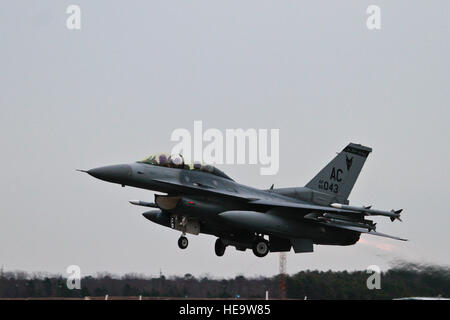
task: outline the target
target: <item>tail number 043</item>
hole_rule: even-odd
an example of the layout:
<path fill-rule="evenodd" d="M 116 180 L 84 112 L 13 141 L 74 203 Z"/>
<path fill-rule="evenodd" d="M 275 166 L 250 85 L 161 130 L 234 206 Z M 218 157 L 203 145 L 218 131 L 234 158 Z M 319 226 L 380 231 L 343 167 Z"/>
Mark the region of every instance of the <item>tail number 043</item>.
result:
<path fill-rule="evenodd" d="M 330 191 L 334 193 L 338 193 L 339 189 L 339 187 L 337 183 L 329 183 L 328 181 L 320 180 L 319 179 L 319 183 L 318 188 L 322 190 L 326 190 Z"/>

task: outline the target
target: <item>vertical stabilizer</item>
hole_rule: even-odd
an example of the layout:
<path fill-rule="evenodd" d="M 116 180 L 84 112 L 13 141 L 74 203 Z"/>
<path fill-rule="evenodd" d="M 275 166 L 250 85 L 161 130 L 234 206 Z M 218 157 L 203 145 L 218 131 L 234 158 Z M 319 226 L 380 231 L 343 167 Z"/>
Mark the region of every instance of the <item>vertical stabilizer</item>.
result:
<path fill-rule="evenodd" d="M 305 187 L 334 196 L 337 201 L 343 203 L 347 200 L 354 185 L 369 154 L 372 150 L 371 148 L 358 144 L 350 143 L 309 182 Z"/>

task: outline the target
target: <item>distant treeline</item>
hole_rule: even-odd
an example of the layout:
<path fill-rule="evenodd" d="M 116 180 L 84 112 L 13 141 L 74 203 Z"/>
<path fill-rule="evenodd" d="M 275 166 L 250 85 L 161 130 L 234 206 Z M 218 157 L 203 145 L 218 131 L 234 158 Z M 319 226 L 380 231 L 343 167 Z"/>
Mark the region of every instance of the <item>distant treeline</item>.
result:
<path fill-rule="evenodd" d="M 0 271 L 0 298 L 54 297 L 120 296 L 167 297 L 208 298 L 264 298 L 267 290 L 270 298 L 281 298 L 280 287 L 280 276 L 252 278 L 247 278 L 240 276 L 230 279 L 214 279 L 206 277 L 197 278 L 187 274 L 182 277 L 167 277 L 161 276 L 152 278 L 134 274 L 117 277 L 106 273 L 82 278 L 81 283 L 81 289 L 68 290 L 66 283 L 67 279 L 60 276 L 54 276 L 38 274 L 29 275 L 23 272 L 8 272 Z M 344 271 L 302 271 L 292 275 L 285 276 L 286 290 L 286 297 L 293 299 L 363 299 L 391 299 L 401 297 L 423 296 L 434 297 L 441 295 L 445 297 L 450 297 L 450 268 L 434 266 L 423 266 L 411 264 L 404 264 L 393 268 L 381 274 L 381 289 L 369 290 L 366 285 L 367 279 L 370 275 L 366 270 L 350 272 Z"/>

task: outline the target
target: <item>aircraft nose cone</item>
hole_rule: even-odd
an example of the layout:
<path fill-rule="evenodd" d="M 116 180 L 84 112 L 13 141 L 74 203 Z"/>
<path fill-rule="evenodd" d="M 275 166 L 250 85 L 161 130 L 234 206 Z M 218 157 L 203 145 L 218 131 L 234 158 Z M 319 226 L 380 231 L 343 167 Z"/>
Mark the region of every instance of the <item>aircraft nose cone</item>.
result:
<path fill-rule="evenodd" d="M 110 182 L 118 183 L 123 184 L 131 177 L 131 167 L 126 164 L 122 164 L 118 165 L 113 165 L 95 168 L 87 171 L 88 174 L 96 178 Z"/>

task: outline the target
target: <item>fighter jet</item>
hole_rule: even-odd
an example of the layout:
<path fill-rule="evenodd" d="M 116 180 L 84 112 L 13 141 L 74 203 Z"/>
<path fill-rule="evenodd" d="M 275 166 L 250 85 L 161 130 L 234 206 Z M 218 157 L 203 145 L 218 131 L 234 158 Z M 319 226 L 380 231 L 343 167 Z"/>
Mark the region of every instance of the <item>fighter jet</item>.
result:
<path fill-rule="evenodd" d="M 313 245 L 333 245 L 346 246 L 355 244 L 362 233 L 405 241 L 407 240 L 377 232 L 375 223 L 367 218 L 371 216 L 386 216 L 392 221 L 400 219 L 401 210 L 382 211 L 373 209 L 369 206 L 357 206 L 349 205 L 348 197 L 372 148 L 350 143 L 339 153 L 310 181 L 303 187 L 277 188 L 271 187 L 265 190 L 239 184 L 219 169 L 211 165 L 198 163 L 185 163 L 183 156 L 178 154 L 157 154 L 133 163 L 106 166 L 83 171 L 96 178 L 121 185 L 156 191 L 163 194 L 156 194 L 154 202 L 131 200 L 132 205 L 154 208 L 142 214 L 147 219 L 158 224 L 182 232 L 178 242 L 178 247 L 185 250 L 188 246 L 187 234 L 197 235 L 201 233 L 217 237 L 214 248 L 216 256 L 223 256 L 227 247 L 232 246 L 242 251 L 250 248 L 257 257 L 264 257 L 270 252 L 278 252 L 294 250 L 295 253 L 313 252 Z"/>

